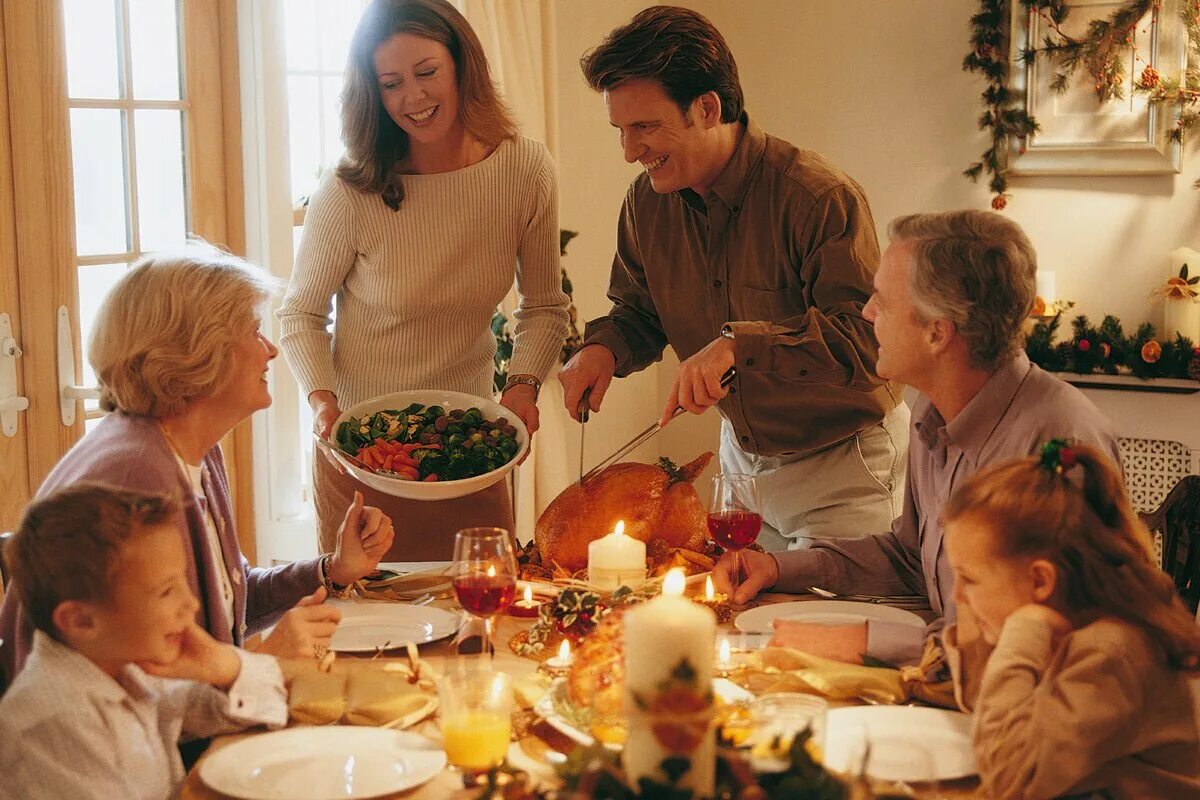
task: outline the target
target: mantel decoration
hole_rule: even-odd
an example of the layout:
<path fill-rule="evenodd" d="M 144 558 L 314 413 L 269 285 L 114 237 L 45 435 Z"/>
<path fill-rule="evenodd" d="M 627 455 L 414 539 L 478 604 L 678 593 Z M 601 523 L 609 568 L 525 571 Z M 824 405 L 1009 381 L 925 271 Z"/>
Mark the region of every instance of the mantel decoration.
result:
<path fill-rule="evenodd" d="M 1153 324 L 1143 323 L 1132 335 L 1126 336 L 1119 320 L 1113 315 L 1105 316 L 1098 328 L 1093 326 L 1085 315 L 1076 316 L 1071 323 L 1072 335 L 1069 341 L 1055 343 L 1062 313 L 1037 321 L 1026 341 L 1026 352 L 1032 362 L 1049 371 L 1112 375 L 1129 374 L 1142 379 L 1165 378 L 1200 380 L 1200 348 L 1187 338 L 1178 334 L 1173 340 L 1159 341 Z"/>
<path fill-rule="evenodd" d="M 491 329 L 497 345 L 494 357 L 494 391 L 499 393 L 507 382 L 509 361 L 513 350 L 513 339 L 508 327 L 509 321 L 504 312 L 499 308 L 494 312 L 491 322 Z M 565 364 L 582 344 L 582 338 L 578 327 L 577 310 L 573 301 L 573 286 L 564 267 L 562 270 L 562 289 L 571 301 L 568 309 L 570 329 L 561 353 L 561 363 Z M 578 232 L 564 229 L 560 229 L 560 255 L 565 256 L 567 246 L 571 240 L 578 236 Z"/>
<path fill-rule="evenodd" d="M 1040 130 L 1037 120 L 1022 107 L 1020 94 L 1010 87 L 1009 20 L 1013 2 L 1018 2 L 1030 13 L 1041 15 L 1049 32 L 1039 46 L 1027 47 L 1019 56 L 1026 64 L 1045 57 L 1055 66 L 1050 90 L 1065 93 L 1070 79 L 1081 67 L 1093 82 L 1096 95 L 1101 102 L 1124 96 L 1125 65 L 1130 59 L 1136 25 L 1149 13 L 1159 13 L 1163 0 L 1126 0 L 1106 18 L 1092 20 L 1084 36 L 1069 36 L 1062 29 L 1072 9 L 1067 0 L 980 0 L 980 10 L 971 18 L 971 50 L 963 60 L 963 71 L 982 73 L 988 85 L 982 94 L 984 108 L 978 126 L 991 134 L 991 143 L 978 160 L 964 171 L 965 176 L 976 182 L 986 172 L 993 195 L 992 208 L 1002 210 L 1008 203 L 1008 154 L 1013 143 L 1023 143 Z M 1179 143 L 1200 119 L 1200 0 L 1181 0 L 1180 16 L 1186 31 L 1187 65 L 1182 76 L 1163 75 L 1148 63 L 1132 83 L 1134 92 L 1144 93 L 1151 104 L 1177 109 L 1176 121 L 1169 137 Z"/>

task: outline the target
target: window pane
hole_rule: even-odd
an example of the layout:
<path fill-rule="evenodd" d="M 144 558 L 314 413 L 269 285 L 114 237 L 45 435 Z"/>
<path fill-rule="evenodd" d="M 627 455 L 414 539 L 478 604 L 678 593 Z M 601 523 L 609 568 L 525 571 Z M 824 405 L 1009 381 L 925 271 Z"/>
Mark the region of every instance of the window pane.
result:
<path fill-rule="evenodd" d="M 72 168 L 73 172 L 77 251 L 80 256 L 124 252 L 128 250 L 128 230 L 126 209 L 125 144 L 122 126 L 122 112 L 114 109 L 71 109 Z"/>
<path fill-rule="evenodd" d="M 63 5 L 68 78 L 68 93 L 70 98 L 91 98 L 114 99 L 119 97 L 119 74 L 117 22 L 118 16 L 116 0 L 63 0 Z"/>
<path fill-rule="evenodd" d="M 185 240 L 187 227 L 185 200 L 184 164 L 181 125 L 181 112 L 173 110 L 141 109 L 135 111 L 135 132 L 137 147 L 137 180 L 140 247 L 144 252 L 179 245 Z"/>
<path fill-rule="evenodd" d="M 320 67 L 321 71 L 341 73 L 345 68 L 349 51 L 349 44 L 362 12 L 363 4 L 357 0 L 327 0 L 318 4 L 319 15 L 320 59 Z"/>
<path fill-rule="evenodd" d="M 322 87 L 323 141 L 321 165 L 326 169 L 335 166 L 345 149 L 341 136 L 340 109 L 340 93 L 342 86 L 342 78 L 322 78 Z"/>
<path fill-rule="evenodd" d="M 78 268 L 79 323 L 84 354 L 82 369 L 82 386 L 93 386 L 96 382 L 95 373 L 86 356 L 90 349 L 89 344 L 91 333 L 100 305 L 111 288 L 127 269 L 126 263 L 82 266 Z M 85 400 L 85 410 L 94 410 L 100 408 L 97 400 Z"/>
<path fill-rule="evenodd" d="M 304 76 L 288 76 L 288 101 L 289 115 L 288 119 L 291 175 L 291 196 L 294 201 L 311 194 L 317 185 L 321 160 L 320 125 L 318 115 L 318 78 Z"/>
<path fill-rule="evenodd" d="M 318 22 L 314 0 L 286 0 L 284 8 L 287 61 L 287 70 L 314 70 L 318 68 L 319 49 Z"/>
<path fill-rule="evenodd" d="M 133 77 L 133 97 L 137 99 L 174 100 L 180 98 L 179 63 L 179 33 L 175 0 L 129 0 L 131 64 Z"/>

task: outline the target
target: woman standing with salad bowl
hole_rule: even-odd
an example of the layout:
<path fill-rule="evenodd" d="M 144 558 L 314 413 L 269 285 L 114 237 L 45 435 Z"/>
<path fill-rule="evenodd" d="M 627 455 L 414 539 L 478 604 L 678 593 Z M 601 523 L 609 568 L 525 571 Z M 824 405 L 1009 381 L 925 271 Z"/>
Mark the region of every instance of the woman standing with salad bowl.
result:
<path fill-rule="evenodd" d="M 408 390 L 439 389 L 486 397 L 491 394 L 494 342 L 490 327 L 491 314 L 516 281 L 519 294 L 510 378 L 500 402 L 533 433 L 538 427 L 536 400 L 540 381 L 560 352 L 568 328 L 568 297 L 562 292 L 558 247 L 557 188 L 554 167 L 544 146 L 520 136 L 496 93 L 480 43 L 465 19 L 445 0 L 377 0 L 366 9 L 353 38 L 342 98 L 342 129 L 348 152 L 336 169 L 325 176 L 311 201 L 289 291 L 278 314 L 282 324 L 281 348 L 308 395 L 317 435 L 328 439 L 341 412 L 375 396 Z M 511 502 L 504 481 L 467 497 L 434 502 L 406 501 L 363 487 L 368 502 L 403 522 L 387 560 L 447 559 L 452 553 L 454 531 L 475 526 L 513 527 Z M 322 544 L 335 534 L 339 512 L 358 485 L 323 456 L 314 458 L 314 493 Z M 332 298 L 337 297 L 336 323 L 331 320 Z"/>

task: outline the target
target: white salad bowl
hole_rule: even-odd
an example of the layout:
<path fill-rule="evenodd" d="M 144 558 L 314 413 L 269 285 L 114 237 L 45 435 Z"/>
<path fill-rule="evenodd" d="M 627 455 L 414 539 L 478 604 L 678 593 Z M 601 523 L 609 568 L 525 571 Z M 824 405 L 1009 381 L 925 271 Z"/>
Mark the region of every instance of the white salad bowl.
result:
<path fill-rule="evenodd" d="M 402 498 L 426 501 L 444 500 L 469 495 L 482 490 L 502 480 L 522 460 L 529 450 L 530 438 L 523 421 L 514 413 L 493 400 L 464 393 L 442 390 L 412 390 L 378 396 L 362 402 L 343 412 L 333 425 L 328 439 L 340 464 L 360 482 L 376 490 Z M 500 467 L 485 474 L 465 479 L 428 482 L 401 479 L 370 472 L 350 462 L 337 445 L 337 433 L 342 423 L 352 417 L 362 418 L 386 409 L 402 409 L 415 403 L 425 406 L 440 406 L 448 412 L 453 409 L 479 408 L 485 419 L 493 421 L 503 416 L 516 430 L 517 451 L 513 458 Z"/>

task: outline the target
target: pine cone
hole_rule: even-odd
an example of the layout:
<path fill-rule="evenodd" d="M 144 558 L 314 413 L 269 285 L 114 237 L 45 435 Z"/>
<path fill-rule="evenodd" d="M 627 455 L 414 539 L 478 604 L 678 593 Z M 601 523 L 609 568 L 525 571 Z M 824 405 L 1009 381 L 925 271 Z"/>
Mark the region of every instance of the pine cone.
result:
<path fill-rule="evenodd" d="M 1142 89 L 1152 89 L 1158 86 L 1160 81 L 1160 74 L 1154 67 L 1147 65 L 1144 69 L 1139 79 L 1139 84 Z"/>
<path fill-rule="evenodd" d="M 992 199 L 991 206 L 993 210 L 1000 211 L 1004 210 L 1008 204 L 1007 196 L 1003 194 L 998 194 Z"/>

